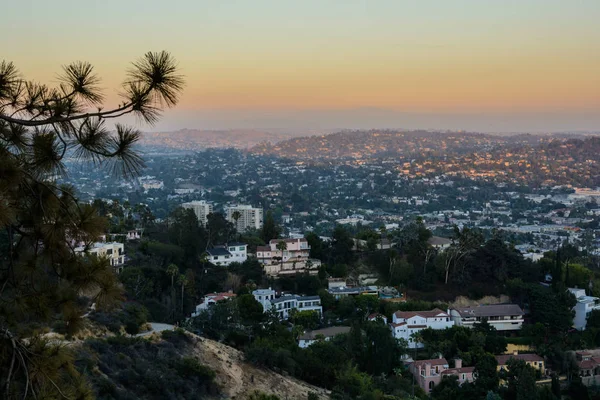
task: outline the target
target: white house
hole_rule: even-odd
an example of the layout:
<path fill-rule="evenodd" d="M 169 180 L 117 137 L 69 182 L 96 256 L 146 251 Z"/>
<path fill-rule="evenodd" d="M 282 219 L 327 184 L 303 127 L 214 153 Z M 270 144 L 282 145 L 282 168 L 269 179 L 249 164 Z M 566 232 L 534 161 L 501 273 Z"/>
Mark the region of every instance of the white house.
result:
<path fill-rule="evenodd" d="M 416 348 L 423 347 L 423 344 L 414 340 L 413 334 L 417 333 L 426 328 L 439 329 L 444 329 L 452 327 L 454 323 L 450 318 L 449 314 L 437 308 L 430 311 L 416 311 L 406 312 L 398 311 L 393 314 L 393 318 L 390 326 L 394 337 L 398 339 L 403 339 L 407 341 L 409 348 Z"/>
<path fill-rule="evenodd" d="M 79 246 L 74 249 L 75 253 L 84 254 L 94 254 L 100 257 L 104 257 L 108 259 L 111 265 L 118 274 L 122 271 L 125 261 L 124 246 L 122 243 L 114 242 L 97 242 L 88 247 L 84 246 Z"/>
<path fill-rule="evenodd" d="M 191 315 L 191 317 L 195 317 L 199 315 L 203 311 L 208 310 L 218 302 L 228 300 L 234 298 L 236 294 L 229 292 L 225 292 L 221 293 L 212 293 L 206 294 L 204 298 L 202 303 L 197 305 L 195 311 Z"/>
<path fill-rule="evenodd" d="M 473 307 L 454 308 L 450 310 L 451 317 L 457 326 L 461 326 L 472 327 L 474 323 L 479 323 L 485 320 L 499 331 L 508 331 L 521 329 L 523 322 L 524 311 L 518 305 L 514 304 L 497 304 L 495 305 L 481 305 Z"/>
<path fill-rule="evenodd" d="M 226 246 L 232 257 L 230 262 L 237 262 L 242 263 L 247 260 L 247 244 L 239 242 L 235 242 L 231 243 L 228 243 Z"/>
<path fill-rule="evenodd" d="M 572 293 L 576 298 L 577 302 L 573 309 L 575 313 L 573 323 L 573 327 L 579 330 L 585 330 L 590 313 L 594 310 L 600 310 L 600 298 L 586 295 L 585 289 L 569 288 L 568 291 Z"/>
<path fill-rule="evenodd" d="M 280 319 L 289 319 L 291 310 L 306 311 L 316 311 L 321 317 L 322 311 L 321 301 L 319 296 L 309 296 L 287 295 L 279 297 L 275 297 L 275 291 L 270 288 L 268 289 L 259 289 L 252 292 L 253 295 L 258 302 L 262 304 L 265 312 L 269 311 L 271 309 L 276 309 Z"/>
<path fill-rule="evenodd" d="M 345 334 L 350 332 L 351 328 L 346 326 L 335 326 L 306 332 L 298 338 L 298 345 L 300 348 L 304 348 L 308 347 L 316 342 L 322 338 L 324 340 L 330 340 L 334 337 L 341 334 Z"/>
<path fill-rule="evenodd" d="M 241 263 L 247 260 L 247 245 L 243 243 L 231 243 L 231 244 L 216 246 L 213 248 L 206 251 L 209 262 L 215 265 L 223 266 L 227 266 L 234 262 L 238 262 Z"/>

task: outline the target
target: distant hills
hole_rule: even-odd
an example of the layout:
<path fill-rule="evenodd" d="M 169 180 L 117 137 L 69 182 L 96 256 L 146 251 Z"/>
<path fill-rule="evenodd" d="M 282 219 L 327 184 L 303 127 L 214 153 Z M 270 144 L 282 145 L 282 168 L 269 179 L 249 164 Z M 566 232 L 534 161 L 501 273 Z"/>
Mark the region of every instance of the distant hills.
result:
<path fill-rule="evenodd" d="M 140 144 L 145 147 L 187 151 L 195 151 L 210 148 L 228 148 L 247 149 L 264 142 L 276 143 L 280 141 L 288 139 L 296 134 L 283 131 L 271 130 L 251 130 L 247 129 L 219 130 L 210 130 L 182 129 L 182 130 L 171 132 L 149 132 L 143 134 Z"/>
<path fill-rule="evenodd" d="M 393 156 L 414 157 L 441 157 L 483 151 L 490 151 L 496 148 L 535 146 L 545 143 L 562 136 L 535 135 L 524 134 L 514 135 L 496 135 L 462 132 L 403 131 L 383 130 L 370 130 L 368 131 L 344 131 L 328 135 L 292 138 L 275 143 L 260 143 L 249 150 L 254 154 L 273 155 L 289 158 L 325 160 L 347 159 L 382 158 Z"/>

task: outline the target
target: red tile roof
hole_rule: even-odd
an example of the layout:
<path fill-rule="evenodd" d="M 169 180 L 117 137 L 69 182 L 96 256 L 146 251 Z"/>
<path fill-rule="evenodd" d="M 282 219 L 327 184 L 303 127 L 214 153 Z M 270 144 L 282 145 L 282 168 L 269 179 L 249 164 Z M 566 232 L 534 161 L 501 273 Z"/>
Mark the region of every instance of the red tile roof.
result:
<path fill-rule="evenodd" d="M 444 358 L 436 358 L 438 359 L 418 360 L 413 362 L 415 369 L 419 366 L 424 366 L 425 364 L 429 364 L 433 366 L 438 365 L 448 365 L 448 361 Z"/>
<path fill-rule="evenodd" d="M 396 327 L 405 325 L 408 323 L 404 322 L 400 322 L 402 323 L 393 323 L 389 324 L 393 327 Z"/>

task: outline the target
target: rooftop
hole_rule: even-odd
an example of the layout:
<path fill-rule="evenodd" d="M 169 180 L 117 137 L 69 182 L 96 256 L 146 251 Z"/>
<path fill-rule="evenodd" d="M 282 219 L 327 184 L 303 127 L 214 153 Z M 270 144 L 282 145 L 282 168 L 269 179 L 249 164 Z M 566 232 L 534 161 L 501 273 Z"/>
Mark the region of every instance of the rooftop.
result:
<path fill-rule="evenodd" d="M 514 304 L 497 304 L 495 305 L 481 305 L 474 307 L 470 307 L 454 308 L 462 317 L 482 317 L 503 316 L 524 315 L 523 311 L 518 305 Z"/>
<path fill-rule="evenodd" d="M 500 365 L 506 365 L 507 363 L 511 358 L 518 359 L 528 362 L 539 362 L 544 361 L 544 359 L 536 354 L 512 354 L 510 355 L 502 355 L 496 356 L 497 361 L 499 366 Z"/>
<path fill-rule="evenodd" d="M 321 335 L 325 337 L 332 337 L 340 334 L 344 334 L 350 332 L 351 328 L 346 326 L 338 326 L 336 327 L 331 327 L 310 331 L 305 332 L 304 334 L 299 337 L 299 340 L 315 340 L 318 335 Z"/>
<path fill-rule="evenodd" d="M 207 253 L 211 256 L 222 256 L 231 255 L 231 253 L 227 250 L 225 248 L 219 247 L 214 247 L 216 248 L 206 250 Z"/>

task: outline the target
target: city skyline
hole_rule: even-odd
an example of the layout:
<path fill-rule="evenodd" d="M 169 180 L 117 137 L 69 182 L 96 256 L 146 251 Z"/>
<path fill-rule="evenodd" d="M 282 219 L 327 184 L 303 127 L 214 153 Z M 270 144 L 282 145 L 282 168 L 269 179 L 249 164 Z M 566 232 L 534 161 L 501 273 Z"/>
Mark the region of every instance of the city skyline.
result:
<path fill-rule="evenodd" d="M 187 81 L 178 109 L 169 111 L 153 130 L 247 128 L 326 129 L 385 127 L 480 130 L 490 132 L 527 131 L 597 130 L 600 123 L 600 53 L 593 50 L 600 41 L 600 32 L 594 24 L 600 14 L 600 3 L 591 0 L 572 3 L 557 1 L 494 2 L 468 1 L 415 3 L 403 1 L 333 1 L 327 2 L 307 1 L 300 3 L 264 1 L 192 2 L 124 2 L 109 1 L 95 5 L 62 0 L 51 4 L 33 1 L 14 3 L 5 10 L 7 23 L 0 27 L 1 58 L 15 62 L 25 77 L 48 83 L 55 82 L 60 66 L 79 59 L 91 62 L 103 80 L 107 100 L 114 105 L 118 100 L 118 89 L 128 65 L 149 50 L 167 50 L 175 56 Z"/>

